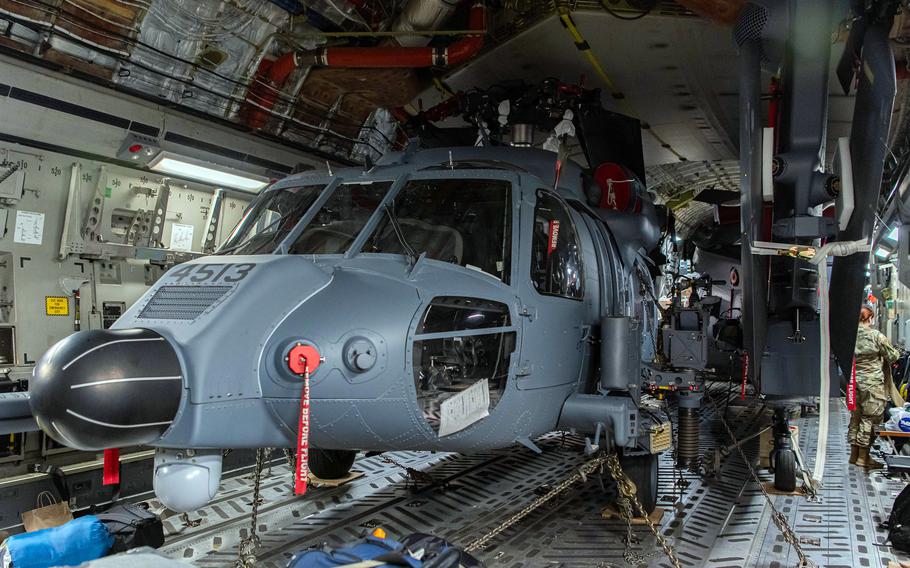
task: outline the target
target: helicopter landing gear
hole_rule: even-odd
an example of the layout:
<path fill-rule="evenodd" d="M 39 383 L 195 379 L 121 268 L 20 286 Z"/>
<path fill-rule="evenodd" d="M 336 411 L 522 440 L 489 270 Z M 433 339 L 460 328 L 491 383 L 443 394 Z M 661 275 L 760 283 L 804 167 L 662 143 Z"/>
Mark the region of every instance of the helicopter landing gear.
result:
<path fill-rule="evenodd" d="M 777 407 L 774 412 L 773 425 L 774 446 L 769 456 L 770 468 L 774 475 L 774 486 L 778 491 L 791 492 L 796 489 L 796 455 L 792 447 L 791 434 L 789 426 L 787 409 L 783 407 Z"/>
<path fill-rule="evenodd" d="M 652 513 L 657 506 L 658 488 L 658 456 L 654 454 L 646 454 L 642 455 L 623 456 L 620 461 L 623 471 L 636 487 L 636 496 L 647 514 Z M 604 481 L 615 487 L 615 483 L 609 471 L 604 469 Z M 618 492 L 610 492 L 614 495 L 618 495 Z"/>
<path fill-rule="evenodd" d="M 309 458 L 308 463 L 310 472 L 316 477 L 326 480 L 340 479 L 348 475 L 352 466 L 356 456 L 356 452 L 351 450 L 330 450 L 311 448 L 309 454 Z"/>
<path fill-rule="evenodd" d="M 636 491 L 638 499 L 647 514 L 652 513 L 657 506 L 659 470 L 658 465 L 658 456 L 654 454 L 647 454 L 634 456 L 625 456 L 621 461 L 623 469 L 636 486 Z"/>

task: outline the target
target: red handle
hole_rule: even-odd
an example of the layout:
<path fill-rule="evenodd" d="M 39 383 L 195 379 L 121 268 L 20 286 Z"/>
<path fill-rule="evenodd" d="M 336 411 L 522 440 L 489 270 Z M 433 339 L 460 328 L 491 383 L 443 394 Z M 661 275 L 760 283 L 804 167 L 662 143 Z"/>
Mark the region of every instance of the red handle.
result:
<path fill-rule="evenodd" d="M 103 453 L 103 485 L 115 485 L 120 483 L 120 469 L 119 448 L 114 448 L 112 449 L 105 449 Z"/>
<path fill-rule="evenodd" d="M 300 411 L 298 426 L 297 451 L 297 465 L 295 475 L 295 494 L 302 495 L 306 493 L 309 472 L 308 463 L 309 412 L 310 401 L 309 400 L 309 367 L 305 364 L 303 376 L 303 385 L 301 394 Z"/>

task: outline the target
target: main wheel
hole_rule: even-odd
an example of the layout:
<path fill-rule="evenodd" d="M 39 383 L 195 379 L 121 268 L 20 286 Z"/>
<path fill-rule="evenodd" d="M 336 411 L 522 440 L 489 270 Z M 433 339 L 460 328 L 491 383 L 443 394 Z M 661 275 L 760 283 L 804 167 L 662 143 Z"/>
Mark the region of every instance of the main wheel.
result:
<path fill-rule="evenodd" d="M 796 461 L 795 452 L 789 449 L 773 450 L 774 486 L 777 490 L 784 492 L 793 492 L 796 488 Z"/>
<path fill-rule="evenodd" d="M 339 479 L 348 475 L 352 466 L 356 456 L 356 452 L 351 450 L 331 450 L 310 448 L 308 464 L 310 472 L 315 476 L 321 479 L 328 480 Z"/>
<path fill-rule="evenodd" d="M 621 461 L 623 470 L 636 487 L 636 496 L 648 515 L 657 507 L 658 485 L 658 456 L 654 454 L 643 454 L 645 455 L 624 456 Z"/>

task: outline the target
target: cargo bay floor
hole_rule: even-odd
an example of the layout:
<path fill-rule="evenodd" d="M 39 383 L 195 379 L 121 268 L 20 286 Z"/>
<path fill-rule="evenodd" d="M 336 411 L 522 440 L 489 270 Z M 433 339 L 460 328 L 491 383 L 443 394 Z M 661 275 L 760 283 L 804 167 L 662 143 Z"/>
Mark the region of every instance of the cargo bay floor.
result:
<path fill-rule="evenodd" d="M 365 475 L 337 488 L 313 488 L 303 499 L 293 496 L 290 468 L 276 461 L 264 474 L 257 524 L 261 542 L 257 566 L 284 567 L 293 553 L 320 542 L 335 546 L 354 541 L 378 525 L 394 537 L 416 532 L 432 533 L 464 545 L 478 538 L 574 472 L 586 460 L 578 451 L 579 439 L 554 434 L 537 441 L 544 452 L 539 456 L 522 447 L 470 455 L 397 452 L 388 454 L 403 465 L 429 473 L 436 482 L 414 490 L 403 470 L 376 457 L 358 459 L 354 467 Z M 685 567 L 796 567 L 799 559 L 771 521 L 771 509 L 736 451 L 722 461 L 719 475 L 712 477 L 674 470 L 670 455 L 661 458 L 659 506 L 667 509 L 660 526 Z M 816 503 L 801 496 L 771 495 L 771 499 L 795 531 L 807 556 L 819 567 L 876 567 L 904 559 L 889 547 L 879 545 L 886 537 L 879 524 L 887 516 L 894 498 L 907 482 L 899 476 L 890 478 L 879 472 L 868 474 L 848 464 L 844 438 L 849 415 L 839 402 L 831 410 L 826 479 Z M 491 567 L 625 567 L 624 522 L 601 518 L 605 499 L 601 485 L 592 480 L 575 486 L 502 533 L 478 555 Z M 251 475 L 226 480 L 214 502 L 189 516 L 196 526 L 185 525 L 178 514 L 164 519 L 168 536 L 162 552 L 201 567 L 231 566 L 237 557 L 239 541 L 250 529 L 252 502 Z M 727 421 L 741 440 L 769 423 L 770 412 L 761 405 L 733 398 L 726 409 Z M 645 526 L 635 526 L 637 541 L 630 547 L 642 566 L 671 566 Z M 731 444 L 714 406 L 702 409 L 701 452 Z M 801 448 L 808 460 L 814 455 L 818 416 L 799 418 Z M 749 457 L 757 454 L 758 442 L 754 440 L 743 445 Z M 772 477 L 755 467 L 764 482 Z"/>

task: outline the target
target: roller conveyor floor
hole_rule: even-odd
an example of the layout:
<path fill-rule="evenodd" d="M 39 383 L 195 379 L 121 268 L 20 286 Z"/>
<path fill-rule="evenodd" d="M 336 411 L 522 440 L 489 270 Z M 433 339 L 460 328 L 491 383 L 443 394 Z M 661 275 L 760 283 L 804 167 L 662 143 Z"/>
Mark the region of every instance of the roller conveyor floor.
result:
<path fill-rule="evenodd" d="M 258 552 L 258 566 L 284 567 L 292 553 L 323 541 L 334 547 L 352 541 L 379 525 L 392 536 L 427 531 L 461 544 L 471 543 L 583 465 L 578 438 L 553 434 L 537 441 L 544 452 L 539 456 L 522 447 L 471 455 L 400 452 L 388 454 L 401 464 L 429 473 L 435 481 L 414 487 L 403 470 L 374 457 L 359 459 L 354 467 L 365 475 L 340 487 L 312 489 L 304 499 L 293 496 L 289 466 L 275 463 L 264 475 L 257 524 L 262 545 Z M 796 566 L 799 559 L 771 521 L 772 510 L 737 452 L 724 459 L 717 477 L 675 470 L 669 454 L 661 459 L 659 507 L 666 509 L 660 527 L 684 566 L 722 568 L 741 566 L 773 567 Z M 813 503 L 802 496 L 770 495 L 775 507 L 788 519 L 808 557 L 819 566 L 888 566 L 889 561 L 907 560 L 880 543 L 886 535 L 879 527 L 906 481 L 877 472 L 868 475 L 848 463 L 844 441 L 848 415 L 842 404 L 832 404 L 826 476 L 819 500 Z M 604 519 L 600 513 L 606 504 L 602 486 L 595 478 L 575 486 L 498 536 L 479 556 L 491 567 L 629 567 L 624 557 L 626 524 L 619 519 Z M 252 479 L 245 476 L 225 481 L 216 500 L 188 517 L 199 525 L 187 527 L 177 514 L 166 519 L 167 540 L 163 552 L 199 566 L 231 566 L 237 556 L 239 543 L 250 528 L 252 504 Z M 727 420 L 741 440 L 769 423 L 770 411 L 733 400 L 726 411 Z M 636 541 L 629 550 L 640 565 L 671 566 L 645 526 L 634 526 Z M 731 443 L 713 409 L 702 409 L 701 452 Z M 817 416 L 799 418 L 801 449 L 812 465 Z M 757 456 L 758 441 L 744 443 L 747 456 Z M 763 481 L 771 481 L 772 475 L 755 467 Z"/>

